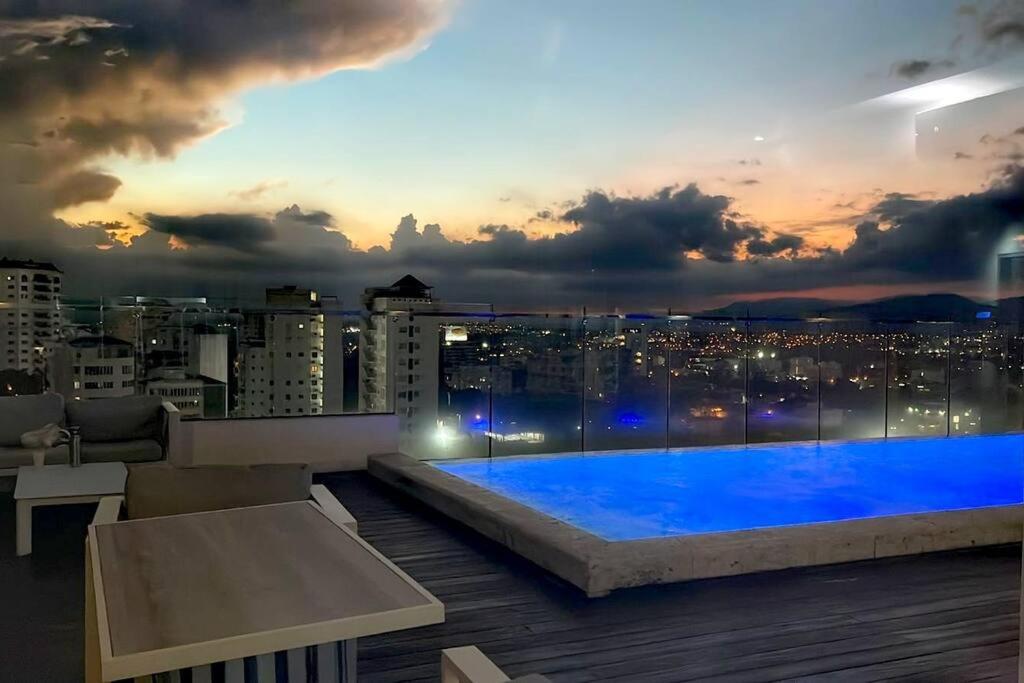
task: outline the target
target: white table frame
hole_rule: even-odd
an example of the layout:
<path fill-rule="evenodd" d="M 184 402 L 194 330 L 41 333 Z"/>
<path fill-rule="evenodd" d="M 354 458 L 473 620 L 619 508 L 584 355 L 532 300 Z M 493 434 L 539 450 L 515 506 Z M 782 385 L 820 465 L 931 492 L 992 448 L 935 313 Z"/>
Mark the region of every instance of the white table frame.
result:
<path fill-rule="evenodd" d="M 355 533 L 350 524 L 333 509 L 311 501 L 305 503 L 321 514 L 343 533 L 348 535 L 369 554 L 413 588 L 425 601 L 419 605 L 291 627 L 279 630 L 242 634 L 218 639 L 117 656 L 113 654 L 96 530 L 97 525 L 134 523 L 130 521 L 115 521 L 123 500 L 120 496 L 101 501 L 93 523 L 89 527 L 86 545 L 86 679 L 91 682 L 141 678 L 157 674 L 220 662 L 228 663 L 245 657 L 326 643 L 342 643 L 345 660 L 344 682 L 356 683 L 356 638 L 441 623 L 445 620 L 444 604 L 392 562 Z M 193 514 L 217 514 L 213 511 Z"/>
<path fill-rule="evenodd" d="M 45 472 L 54 468 L 95 471 L 98 465 L 105 469 L 111 470 L 115 481 L 119 478 L 119 484 L 113 484 L 106 490 L 77 495 L 45 496 L 19 498 L 17 483 L 15 488 L 16 510 L 16 552 L 18 556 L 26 556 L 32 553 L 32 538 L 33 510 L 37 507 L 78 504 L 97 503 L 106 496 L 123 494 L 127 473 L 124 463 L 116 462 L 114 463 L 94 463 L 84 464 L 77 468 L 72 468 L 68 465 L 49 465 L 42 468 L 37 468 L 28 466 L 19 468 L 19 480 L 22 474 L 22 470 L 39 471 Z"/>

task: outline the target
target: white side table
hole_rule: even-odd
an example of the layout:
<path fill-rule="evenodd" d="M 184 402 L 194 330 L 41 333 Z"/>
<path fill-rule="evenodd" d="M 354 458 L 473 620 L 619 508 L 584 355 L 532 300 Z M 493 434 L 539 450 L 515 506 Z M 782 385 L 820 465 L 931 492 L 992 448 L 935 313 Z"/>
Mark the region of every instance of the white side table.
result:
<path fill-rule="evenodd" d="M 127 473 L 125 465 L 120 462 L 105 463 L 89 463 L 74 468 L 65 464 L 40 467 L 24 466 L 19 468 L 14 496 L 16 502 L 17 556 L 29 555 L 32 550 L 32 511 L 34 507 L 98 502 L 103 496 L 123 494 Z"/>

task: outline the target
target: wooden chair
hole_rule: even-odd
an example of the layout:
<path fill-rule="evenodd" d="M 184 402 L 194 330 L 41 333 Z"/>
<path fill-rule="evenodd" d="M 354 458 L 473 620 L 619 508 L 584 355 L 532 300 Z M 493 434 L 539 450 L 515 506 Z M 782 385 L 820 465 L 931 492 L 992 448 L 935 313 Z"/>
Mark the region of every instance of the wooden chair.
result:
<path fill-rule="evenodd" d="M 465 646 L 442 650 L 441 661 L 441 683 L 550 683 L 546 677 L 537 674 L 511 679 L 498 667 L 478 648 L 474 646 Z"/>

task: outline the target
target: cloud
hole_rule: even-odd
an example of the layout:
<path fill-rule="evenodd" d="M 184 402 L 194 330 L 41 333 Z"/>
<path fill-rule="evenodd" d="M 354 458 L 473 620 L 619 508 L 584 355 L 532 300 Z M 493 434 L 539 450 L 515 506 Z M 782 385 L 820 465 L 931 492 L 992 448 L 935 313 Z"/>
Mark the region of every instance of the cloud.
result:
<path fill-rule="evenodd" d="M 249 214 L 232 214 L 216 213 L 191 216 L 178 216 L 147 213 L 142 218 L 142 223 L 152 231 L 170 236 L 190 246 L 210 245 L 223 247 L 242 252 L 255 252 L 276 238 L 274 226 L 267 218 Z"/>
<path fill-rule="evenodd" d="M 229 193 L 233 196 L 244 201 L 254 201 L 273 191 L 287 187 L 288 183 L 286 180 L 280 180 L 272 181 L 267 180 L 261 181 L 250 187 Z"/>
<path fill-rule="evenodd" d="M 751 178 L 747 178 L 749 179 L 744 179 L 737 181 L 737 185 L 750 186 L 760 184 L 760 180 Z"/>
<path fill-rule="evenodd" d="M 906 195 L 890 194 L 870 211 L 876 218 L 857 225 L 855 241 L 842 253 L 844 267 L 848 269 L 888 269 L 920 277 L 940 275 L 951 280 L 969 279 L 978 276 L 989 263 L 998 246 L 1010 231 L 1024 229 L 1024 169 L 1015 166 L 1009 175 L 985 191 L 937 201 L 915 200 Z"/>
<path fill-rule="evenodd" d="M 573 249 L 584 247 L 581 251 L 594 253 L 604 267 L 612 266 L 619 257 L 627 262 L 646 255 L 649 265 L 668 267 L 678 263 L 681 255 L 687 252 L 696 252 L 705 258 L 717 261 L 732 261 L 741 243 L 763 235 L 763 230 L 753 225 L 738 222 L 726 216 L 732 201 L 727 196 L 703 194 L 694 183 L 682 189 L 666 187 L 646 197 L 620 197 L 597 191 L 589 193 L 579 205 L 565 212 L 560 220 L 578 225 L 577 231 L 552 238 L 564 242 Z"/>
<path fill-rule="evenodd" d="M 33 17 L 0 19 L 0 55 L 10 54 L 21 56 L 33 51 L 40 46 L 52 46 L 64 44 L 75 46 L 81 45 L 91 40 L 88 31 L 102 29 L 116 28 L 116 25 L 106 20 L 94 17 L 74 15 L 70 14 L 51 18 L 41 18 Z"/>
<path fill-rule="evenodd" d="M 881 220 L 888 221 L 904 216 L 913 211 L 933 205 L 934 201 L 917 199 L 914 195 L 896 192 L 884 194 L 884 198 L 877 202 L 869 212 Z"/>
<path fill-rule="evenodd" d="M 774 256 L 786 252 L 794 256 L 804 245 L 804 239 L 798 235 L 788 234 L 780 234 L 775 237 L 767 240 L 762 238 L 757 238 L 747 243 L 746 247 L 749 254 L 756 256 Z"/>
<path fill-rule="evenodd" d="M 1013 165 L 995 183 L 980 192 L 936 199 L 900 192 L 876 193 L 861 200 L 853 242 L 846 248 L 809 246 L 799 234 L 776 230 L 741 215 L 732 197 L 705 193 L 696 185 L 670 186 L 648 194 L 624 196 L 596 189 L 574 200 L 554 203 L 546 222 L 562 228 L 561 233 L 536 237 L 519 225 L 481 224 L 473 238 L 460 240 L 447 235 L 438 223 L 421 224 L 412 213 L 400 218 L 387 245 L 357 250 L 329 212 L 289 205 L 274 213 L 144 214 L 139 220 L 148 230 L 123 246 L 127 226 L 115 222 L 74 226 L 56 221 L 45 234 L 24 238 L 4 233 L 0 238 L 0 252 L 14 257 L 51 259 L 66 271 L 68 296 L 85 297 L 145 293 L 259 301 L 262 288 L 294 281 L 341 297 L 353 307 L 363 287 L 391 282 L 409 271 L 442 286 L 438 294 L 448 300 L 493 302 L 526 309 L 574 306 L 648 308 L 700 306 L 706 297 L 737 293 L 784 291 L 847 285 L 928 283 L 938 276 L 951 281 L 976 282 L 1005 238 L 1024 232 L 1024 169 Z"/>
<path fill-rule="evenodd" d="M 947 70 L 955 66 L 955 62 L 950 59 L 933 60 L 929 59 L 908 59 L 893 63 L 890 68 L 890 74 L 909 80 L 916 80 L 926 75 L 938 71 Z"/>
<path fill-rule="evenodd" d="M 63 208 L 77 205 L 93 201 L 105 201 L 111 198 L 121 185 L 121 181 L 114 176 L 101 172 L 89 170 L 80 170 L 58 178 L 53 187 L 53 208 Z"/>
<path fill-rule="evenodd" d="M 954 153 L 954 160 L 969 160 L 974 158 L 973 155 L 959 151 Z"/>
<path fill-rule="evenodd" d="M 276 215 L 276 219 L 279 221 L 283 220 L 295 222 L 310 226 L 326 228 L 335 225 L 335 218 L 328 212 L 320 210 L 305 212 L 296 204 L 292 205 L 280 211 Z"/>
<path fill-rule="evenodd" d="M 1024 7 L 1015 0 L 1002 0 L 983 11 L 975 12 L 978 33 L 984 42 L 1001 46 L 1017 46 L 1024 45 Z"/>
<path fill-rule="evenodd" d="M 16 230 L 23 236 L 53 229 L 53 210 L 82 200 L 76 191 L 92 181 L 88 198 L 108 198 L 117 188 L 111 176 L 85 175 L 100 158 L 109 155 L 167 158 L 230 124 L 220 107 L 241 90 L 262 84 L 317 77 L 341 69 L 368 67 L 412 51 L 447 19 L 448 3 L 444 0 L 335 0 L 295 0 L 290 2 L 214 0 L 193 3 L 183 12 L 180 3 L 162 0 L 142 3 L 131 0 L 0 0 L 0 140 L 25 141 L 26 145 L 0 145 L 0 205 L 19 214 Z M 39 185 L 39 192 L 24 191 L 24 183 Z"/>

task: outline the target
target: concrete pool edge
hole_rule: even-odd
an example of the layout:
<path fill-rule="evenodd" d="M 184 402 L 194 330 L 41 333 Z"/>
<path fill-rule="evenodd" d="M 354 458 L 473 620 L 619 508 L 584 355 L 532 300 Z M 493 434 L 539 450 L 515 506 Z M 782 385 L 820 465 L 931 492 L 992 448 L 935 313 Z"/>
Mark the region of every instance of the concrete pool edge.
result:
<path fill-rule="evenodd" d="M 729 532 L 611 542 L 401 453 L 369 456 L 368 471 L 374 477 L 462 523 L 578 587 L 592 597 L 603 596 L 615 589 L 689 580 L 922 553 L 1020 541 L 1024 524 L 1024 506 L 1020 505 L 937 512 Z"/>

